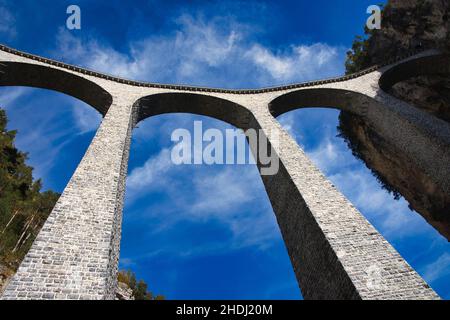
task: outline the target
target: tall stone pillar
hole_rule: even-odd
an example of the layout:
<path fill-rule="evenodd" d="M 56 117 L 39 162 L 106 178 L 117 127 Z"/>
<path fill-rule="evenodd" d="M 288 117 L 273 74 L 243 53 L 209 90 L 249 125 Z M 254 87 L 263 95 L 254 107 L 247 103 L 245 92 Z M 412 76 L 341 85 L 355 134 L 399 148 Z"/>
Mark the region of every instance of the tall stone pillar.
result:
<path fill-rule="evenodd" d="M 134 119 L 132 102 L 115 97 L 113 103 L 103 120 L 90 146 L 25 258 L 3 294 L 3 299 L 113 299 L 115 294 L 117 267 L 119 251 L 123 201 L 130 142 Z"/>
<path fill-rule="evenodd" d="M 250 127 L 257 128 L 261 127 L 269 139 L 278 139 L 270 143 L 281 161 L 278 174 L 262 176 L 293 266 L 299 285 L 305 299 L 439 299 L 437 295 L 362 215 L 321 173 L 296 143 L 269 112 L 266 105 L 252 107 L 255 119 L 251 120 Z"/>

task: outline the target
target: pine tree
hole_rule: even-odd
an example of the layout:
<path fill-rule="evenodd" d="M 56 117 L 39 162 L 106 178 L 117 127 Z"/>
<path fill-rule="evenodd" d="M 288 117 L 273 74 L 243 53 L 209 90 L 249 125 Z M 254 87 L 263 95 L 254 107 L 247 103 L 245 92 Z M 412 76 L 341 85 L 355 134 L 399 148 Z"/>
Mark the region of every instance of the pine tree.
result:
<path fill-rule="evenodd" d="M 0 108 L 0 263 L 1 263 L 13 269 L 16 269 L 29 249 L 34 239 L 50 213 L 60 195 L 52 191 L 41 192 L 42 184 L 41 180 L 34 180 L 32 173 L 34 169 L 26 164 L 28 157 L 26 153 L 20 151 L 16 148 L 14 143 L 17 132 L 14 130 L 7 130 L 7 117 L 5 111 Z"/>

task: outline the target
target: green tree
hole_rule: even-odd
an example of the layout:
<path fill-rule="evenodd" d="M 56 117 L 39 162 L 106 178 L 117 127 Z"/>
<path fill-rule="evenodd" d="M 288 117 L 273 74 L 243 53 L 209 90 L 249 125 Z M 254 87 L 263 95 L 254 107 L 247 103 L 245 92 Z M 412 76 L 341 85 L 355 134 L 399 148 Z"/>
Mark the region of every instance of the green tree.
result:
<path fill-rule="evenodd" d="M 32 175 L 33 171 L 32 167 L 26 164 L 28 157 L 26 153 L 22 152 L 16 148 L 14 143 L 17 131 L 7 129 L 8 120 L 5 111 L 0 108 L 0 262 L 14 270 L 18 267 L 24 256 L 28 251 L 32 243 L 54 206 L 60 194 L 50 191 L 41 192 L 42 184 L 41 180 L 34 180 Z"/>
<path fill-rule="evenodd" d="M 371 66 L 371 59 L 369 53 L 370 40 L 376 31 L 377 30 L 369 30 L 366 25 L 364 28 L 364 36 L 356 36 L 352 44 L 352 48 L 347 53 L 347 58 L 345 64 L 346 74 L 350 74 L 355 73 Z M 382 8 L 382 15 L 383 15 L 385 8 L 383 4 L 378 4 L 379 7 Z"/>
<path fill-rule="evenodd" d="M 124 283 L 132 290 L 134 299 L 137 300 L 165 300 L 165 296 L 160 295 L 153 296 L 152 292 L 148 291 L 148 287 L 147 283 L 143 280 L 136 281 L 135 273 L 130 270 L 125 271 L 123 270 L 118 272 L 118 281 Z"/>

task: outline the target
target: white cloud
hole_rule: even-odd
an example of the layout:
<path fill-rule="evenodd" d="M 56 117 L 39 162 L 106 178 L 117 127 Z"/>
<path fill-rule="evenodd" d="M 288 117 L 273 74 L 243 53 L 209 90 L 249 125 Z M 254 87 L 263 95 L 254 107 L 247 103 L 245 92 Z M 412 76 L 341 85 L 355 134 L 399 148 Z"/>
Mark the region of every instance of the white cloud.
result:
<path fill-rule="evenodd" d="M 181 28 L 176 34 L 174 45 L 180 49 L 189 49 L 188 51 L 176 52 L 182 56 L 184 60 L 196 61 L 205 63 L 210 66 L 218 66 L 222 64 L 232 55 L 234 50 L 239 49 L 237 41 L 242 37 L 235 29 L 225 33 L 220 30 L 214 22 L 210 23 L 206 23 L 201 19 L 196 20 L 186 14 L 176 20 Z M 229 24 L 229 21 L 224 22 Z"/>
<path fill-rule="evenodd" d="M 276 240 L 280 235 L 278 225 L 276 221 L 275 216 L 272 210 L 265 210 L 256 215 L 252 215 L 233 220 L 229 223 L 234 236 L 233 248 L 241 248 L 253 246 L 263 250 L 269 248 L 275 239 Z"/>
<path fill-rule="evenodd" d="M 57 48 L 52 52 L 56 57 L 71 63 L 79 64 L 91 69 L 122 77 L 127 77 L 132 78 L 138 75 L 138 65 L 125 55 L 118 52 L 106 45 L 102 45 L 98 41 L 91 39 L 84 42 L 72 34 L 64 28 L 60 28 L 57 37 Z"/>
<path fill-rule="evenodd" d="M 163 149 L 160 153 L 155 156 L 148 159 L 142 167 L 137 167 L 128 175 L 127 180 L 127 186 L 133 194 L 137 190 L 144 190 L 145 193 L 156 185 L 160 185 L 165 184 L 167 172 L 174 166 L 171 161 L 170 156 L 170 149 Z"/>
<path fill-rule="evenodd" d="M 135 266 L 136 264 L 136 263 L 133 259 L 129 258 L 122 258 L 121 257 L 120 262 L 121 267 L 126 268 L 130 268 Z"/>
<path fill-rule="evenodd" d="M 287 113 L 277 119 L 284 130 L 285 130 L 289 133 L 291 137 L 297 141 L 297 143 L 300 143 L 303 138 L 303 137 L 299 131 L 297 126 L 296 119 L 293 113 Z"/>
<path fill-rule="evenodd" d="M 160 153 L 148 159 L 144 165 L 133 170 L 130 174 L 127 181 L 127 205 L 131 205 L 140 197 L 165 190 L 171 199 L 166 203 L 160 203 L 157 210 L 152 209 L 150 213 L 136 212 L 143 224 L 148 218 L 153 224 L 156 219 L 162 220 L 157 229 L 153 228 L 151 232 L 162 232 L 186 221 L 205 223 L 219 220 L 221 225 L 232 234 L 227 243 L 211 243 L 208 247 L 196 248 L 187 252 L 183 250 L 183 256 L 198 254 L 204 254 L 208 252 L 227 251 L 250 246 L 265 249 L 271 245 L 271 241 L 278 236 L 276 222 L 271 208 L 263 205 L 259 210 L 254 210 L 256 205 L 267 202 L 255 197 L 264 193 L 257 169 L 253 166 L 201 166 L 188 165 L 180 166 L 172 165 L 170 159 L 170 149 L 163 149 Z M 168 247 L 158 253 L 163 255 L 174 248 Z M 178 184 L 182 184 L 182 188 L 178 188 Z"/>
<path fill-rule="evenodd" d="M 332 174 L 336 172 L 345 170 L 346 167 L 356 164 L 357 160 L 353 156 L 347 149 L 347 147 L 343 145 L 342 141 L 335 141 L 331 135 L 326 132 L 323 138 L 318 147 L 313 150 L 306 150 L 310 158 L 324 173 L 328 174 Z"/>
<path fill-rule="evenodd" d="M 425 267 L 423 271 L 423 276 L 425 280 L 429 283 L 432 283 L 440 279 L 449 275 L 450 275 L 450 254 L 448 253 L 444 253 L 436 260 Z"/>
<path fill-rule="evenodd" d="M 335 144 L 333 144 L 328 138 L 322 142 L 318 148 L 313 151 L 308 153 L 312 161 L 321 169 L 326 172 L 330 171 L 337 166 L 342 165 L 339 161 L 346 154 L 339 153 Z"/>
<path fill-rule="evenodd" d="M 130 190 L 131 194 L 138 193 L 142 195 L 154 191 L 169 187 L 172 182 L 185 178 L 184 182 L 192 186 L 191 192 L 192 198 L 187 199 L 188 207 L 187 211 L 191 217 L 198 217 L 209 218 L 209 215 L 218 216 L 233 215 L 232 210 L 237 208 L 253 199 L 252 193 L 247 191 L 254 185 L 251 178 L 255 174 L 247 169 L 247 167 L 233 166 L 224 166 L 219 168 L 219 170 L 206 170 L 197 175 L 192 178 L 186 179 L 186 173 L 191 169 L 198 168 L 198 166 L 192 166 L 184 165 L 178 166 L 173 164 L 171 160 L 171 149 L 165 148 L 161 152 L 147 160 L 144 165 L 136 168 L 127 176 L 127 186 Z"/>
<path fill-rule="evenodd" d="M 345 54 L 344 48 L 334 47 L 319 43 L 293 46 L 281 52 L 276 52 L 260 44 L 251 41 L 245 31 L 249 29 L 246 25 L 239 24 L 228 18 L 212 18 L 207 21 L 184 14 L 176 20 L 178 28 L 175 32 L 166 36 L 153 36 L 129 43 L 129 53 L 125 54 L 95 40 L 81 40 L 62 28 L 57 37 L 58 47 L 53 53 L 58 58 L 73 63 L 80 64 L 93 69 L 123 77 L 156 82 L 171 82 L 228 87 L 268 86 L 288 82 L 301 81 L 338 75 L 342 73 Z"/>
<path fill-rule="evenodd" d="M 0 34 L 9 38 L 13 38 L 16 36 L 17 32 L 15 27 L 15 23 L 16 21 L 14 16 L 11 11 L 0 2 Z"/>
<path fill-rule="evenodd" d="M 253 198 L 249 188 L 253 184 L 251 179 L 254 175 L 245 170 L 239 170 L 236 166 L 230 167 L 226 166 L 225 169 L 212 176 L 208 176 L 196 177 L 194 181 L 194 185 L 196 189 L 196 200 L 191 207 L 191 212 L 196 215 L 204 215 L 204 213 L 211 213 L 223 215 L 233 214 L 233 210 L 248 202 Z"/>
<path fill-rule="evenodd" d="M 83 134 L 97 129 L 102 118 L 99 112 L 98 112 L 91 107 L 84 104 L 85 103 L 77 102 L 73 104 L 72 109 L 73 115 L 80 133 Z"/>
<path fill-rule="evenodd" d="M 10 87 L 5 90 L 4 89 L 0 91 L 0 107 L 7 110 L 12 105 L 20 98 L 22 98 L 26 95 L 30 93 L 30 89 L 23 87 Z"/>
<path fill-rule="evenodd" d="M 265 70 L 275 79 L 279 80 L 283 80 L 291 77 L 294 70 L 291 69 L 293 60 L 291 57 L 277 57 L 271 52 L 267 49 L 262 47 L 259 45 L 254 45 L 250 50 L 246 52 L 246 56 L 256 65 L 261 68 Z"/>
<path fill-rule="evenodd" d="M 234 165 L 224 167 L 204 174 L 194 180 L 192 187 L 192 201 L 183 202 L 180 210 L 184 209 L 185 214 L 177 222 L 187 219 L 198 222 L 215 220 L 230 231 L 232 236 L 227 243 L 213 244 L 209 247 L 196 249 L 192 254 L 206 253 L 203 250 L 228 251 L 248 247 L 253 247 L 263 250 L 270 247 L 273 242 L 280 235 L 272 208 L 263 204 L 268 200 L 260 197 L 264 193 L 259 175 L 255 167 Z"/>
<path fill-rule="evenodd" d="M 328 75 L 333 74 L 337 75 L 342 69 L 342 54 L 343 48 L 336 48 L 320 43 L 296 46 L 291 47 L 287 52 L 281 53 L 274 53 L 258 44 L 254 45 L 251 49 L 246 52 L 245 56 L 251 60 L 255 65 L 269 73 L 273 79 L 284 82 L 289 81 L 311 79 L 326 73 Z"/>

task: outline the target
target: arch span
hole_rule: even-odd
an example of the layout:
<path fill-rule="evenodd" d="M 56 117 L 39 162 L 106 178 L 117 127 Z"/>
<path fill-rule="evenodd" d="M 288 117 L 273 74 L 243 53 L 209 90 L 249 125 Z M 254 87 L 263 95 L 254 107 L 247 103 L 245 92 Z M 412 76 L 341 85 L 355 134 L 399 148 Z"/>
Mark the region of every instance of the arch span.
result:
<path fill-rule="evenodd" d="M 209 95 L 179 92 L 174 92 L 170 93 L 162 93 L 146 96 L 138 100 L 135 104 L 138 108 L 137 123 L 149 117 L 162 114 L 173 113 L 189 113 L 207 116 L 226 122 L 240 129 L 248 129 L 250 117 L 253 117 L 251 112 L 243 106 L 225 99 Z"/>
<path fill-rule="evenodd" d="M 398 63 L 383 72 L 379 80 L 379 87 L 386 92 L 397 83 L 414 77 L 427 75 L 440 74 L 450 74 L 450 55 L 442 54 L 436 54 L 434 55 L 429 55 L 408 60 Z"/>
<path fill-rule="evenodd" d="M 112 95 L 95 83 L 69 72 L 34 64 L 0 61 L 0 86 L 22 86 L 39 88 L 51 90 L 66 94 L 73 97 L 81 100 L 94 108 L 104 116 L 108 110 L 112 102 Z"/>
<path fill-rule="evenodd" d="M 313 107 L 334 108 L 350 112 L 357 115 L 363 116 L 366 114 L 368 104 L 376 102 L 375 100 L 367 96 L 357 92 L 342 89 L 322 88 L 316 88 L 312 89 L 306 89 L 294 91 L 280 96 L 271 101 L 269 105 L 269 110 L 273 117 L 277 117 L 287 112 L 301 108 Z"/>

